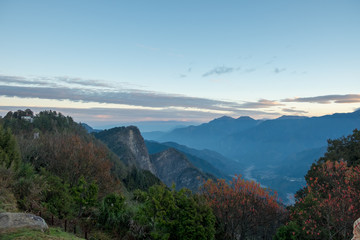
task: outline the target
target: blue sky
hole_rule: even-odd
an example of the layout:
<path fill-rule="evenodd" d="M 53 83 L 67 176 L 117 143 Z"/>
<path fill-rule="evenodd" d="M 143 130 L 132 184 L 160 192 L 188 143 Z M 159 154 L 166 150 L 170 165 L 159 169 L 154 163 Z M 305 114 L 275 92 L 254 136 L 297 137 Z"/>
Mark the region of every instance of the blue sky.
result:
<path fill-rule="evenodd" d="M 73 116 L 75 120 L 85 122 L 96 127 L 126 122 L 159 121 L 203 122 L 225 115 L 236 117 L 247 115 L 256 118 L 273 118 L 283 115 L 295 115 L 316 116 L 338 112 L 350 112 L 360 107 L 360 2 L 356 0 L 350 1 L 305 1 L 274 0 L 222 1 L 96 1 L 87 0 L 67 1 L 38 1 L 0 0 L 0 115 L 5 115 L 7 111 L 27 107 L 40 111 L 44 109 L 54 109 Z"/>

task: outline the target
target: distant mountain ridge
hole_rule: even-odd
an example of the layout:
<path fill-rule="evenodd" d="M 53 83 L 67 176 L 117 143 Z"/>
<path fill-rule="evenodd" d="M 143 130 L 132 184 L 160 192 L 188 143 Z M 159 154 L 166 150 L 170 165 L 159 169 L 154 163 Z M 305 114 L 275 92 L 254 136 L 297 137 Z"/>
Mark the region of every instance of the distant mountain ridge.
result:
<path fill-rule="evenodd" d="M 241 117 L 236 119 L 229 117 L 222 117 L 200 125 L 176 129 L 170 132 L 161 134 L 157 133 L 158 137 L 146 139 L 161 142 L 174 142 L 195 149 L 208 149 L 218 152 L 238 164 L 232 167 L 225 164 L 225 168 L 234 170 L 228 174 L 242 174 L 250 179 L 257 179 L 263 184 L 277 190 L 284 195 L 292 193 L 301 187 L 302 183 L 296 180 L 305 174 L 308 166 L 324 153 L 326 148 L 328 139 L 334 139 L 351 134 L 354 129 L 360 129 L 360 110 L 350 113 L 339 113 L 317 117 L 283 116 L 279 118 L 270 120 L 255 120 L 249 117 Z M 216 166 L 222 172 L 221 166 Z"/>
<path fill-rule="evenodd" d="M 92 128 L 92 127 L 85 123 L 80 123 L 81 126 L 85 128 L 88 133 L 99 132 L 103 130 L 101 130 Z"/>
<path fill-rule="evenodd" d="M 155 140 L 161 142 L 167 142 L 169 141 L 174 142 L 195 148 L 200 149 L 210 149 L 214 150 L 213 146 L 217 144 L 220 139 L 225 137 L 230 134 L 250 128 L 255 126 L 262 122 L 262 120 L 255 120 L 249 117 L 242 117 L 235 119 L 227 116 L 223 116 L 223 117 L 215 119 L 207 123 L 202 124 L 198 126 L 191 126 L 183 128 L 179 128 L 172 131 L 168 133 L 161 135 L 158 134 L 159 137 L 155 139 L 148 139 L 151 140 Z"/>
<path fill-rule="evenodd" d="M 282 152 L 281 156 L 285 157 L 286 155 L 312 148 L 316 148 L 326 146 L 327 139 L 337 138 L 351 133 L 354 128 L 360 128 L 360 111 L 340 114 L 327 115 L 320 117 L 310 117 L 284 116 L 277 119 L 269 120 L 255 120 L 249 117 L 241 117 L 237 119 L 226 117 L 222 117 L 200 125 L 176 129 L 157 138 L 147 139 L 162 142 L 173 142 L 197 149 L 208 149 L 217 151 L 227 157 L 241 161 L 247 161 L 249 156 L 256 157 L 251 160 L 258 159 L 257 154 L 260 156 L 267 155 L 272 152 Z"/>

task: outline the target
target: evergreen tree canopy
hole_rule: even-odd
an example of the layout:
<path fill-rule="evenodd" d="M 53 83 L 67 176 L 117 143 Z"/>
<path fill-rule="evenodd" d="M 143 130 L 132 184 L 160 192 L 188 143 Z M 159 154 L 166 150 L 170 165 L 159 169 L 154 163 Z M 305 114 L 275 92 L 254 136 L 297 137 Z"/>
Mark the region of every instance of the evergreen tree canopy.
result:
<path fill-rule="evenodd" d="M 9 128 L 5 129 L 0 125 L 0 164 L 7 168 L 12 168 L 16 169 L 19 167 L 20 161 L 20 154 L 17 143 L 14 136 L 12 134 Z"/>

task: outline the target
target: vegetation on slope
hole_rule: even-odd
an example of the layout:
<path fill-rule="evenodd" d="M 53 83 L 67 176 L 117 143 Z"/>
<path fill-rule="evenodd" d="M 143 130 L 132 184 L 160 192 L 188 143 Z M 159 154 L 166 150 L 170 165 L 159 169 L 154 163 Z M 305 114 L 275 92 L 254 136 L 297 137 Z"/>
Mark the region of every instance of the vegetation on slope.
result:
<path fill-rule="evenodd" d="M 305 178 L 307 185 L 297 193 L 295 205 L 290 208 L 291 215 L 288 224 L 279 229 L 275 239 L 334 239 L 341 240 L 350 239 L 352 235 L 354 221 L 360 216 L 360 204 L 359 200 L 360 192 L 360 131 L 355 129 L 351 135 L 337 139 L 328 141 L 328 149 L 324 156 L 311 166 Z"/>
<path fill-rule="evenodd" d="M 295 205 L 290 207 L 288 223 L 277 230 L 288 213 L 279 202 L 276 194 L 253 182 L 243 180 L 239 177 L 228 183 L 222 180 L 205 182 L 202 193 L 195 194 L 185 189 L 178 191 L 170 189 L 161 183 L 151 186 L 145 182 L 154 177 L 150 172 L 144 172 L 135 167 L 129 167 L 102 143 L 89 134 L 69 117 L 50 111 L 42 112 L 34 116 L 30 110 L 8 114 L 0 120 L 0 211 L 24 211 L 42 214 L 50 225 L 54 224 L 69 231 L 74 231 L 84 237 L 97 239 L 271 239 L 274 234 L 276 239 L 350 239 L 353 221 L 359 216 L 360 203 L 357 199 L 360 194 L 360 144 L 360 132 L 356 129 L 351 136 L 329 141 L 328 152 L 313 165 L 306 176 L 307 186 L 298 192 Z M 32 239 L 32 233 L 38 239 L 68 239 L 60 230 L 51 230 L 49 234 L 22 230 L 1 236 L 10 239 Z"/>

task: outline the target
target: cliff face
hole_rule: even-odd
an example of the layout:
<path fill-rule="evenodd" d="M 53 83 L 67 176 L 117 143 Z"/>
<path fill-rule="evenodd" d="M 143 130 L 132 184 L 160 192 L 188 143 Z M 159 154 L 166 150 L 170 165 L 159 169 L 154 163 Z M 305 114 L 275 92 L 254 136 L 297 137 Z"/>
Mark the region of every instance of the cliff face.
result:
<path fill-rule="evenodd" d="M 129 165 L 135 165 L 142 169 L 148 170 L 156 175 L 156 172 L 151 163 L 149 155 L 146 146 L 138 128 L 133 126 L 127 127 L 119 127 L 103 131 L 99 133 L 95 134 L 95 136 L 107 144 L 109 148 L 117 154 L 123 161 Z"/>
<path fill-rule="evenodd" d="M 130 127 L 126 128 L 126 133 L 122 135 L 123 136 L 119 138 L 122 142 L 128 146 L 130 150 L 134 155 L 137 163 L 142 169 L 149 170 L 156 175 L 156 172 L 153 167 L 150 161 L 149 155 L 143 138 L 140 133 L 139 129 L 136 127 Z"/>
<path fill-rule="evenodd" d="M 168 149 L 156 154 L 150 155 L 151 161 L 155 169 L 156 169 L 157 175 L 167 186 L 171 186 L 173 182 L 176 184 L 176 188 L 179 189 L 185 187 L 193 191 L 197 191 L 202 184 L 208 177 L 203 173 L 191 164 L 187 158 L 184 154 L 172 148 Z"/>
<path fill-rule="evenodd" d="M 176 188 L 179 189 L 185 187 L 193 191 L 198 191 L 198 189 L 206 179 L 214 177 L 205 174 L 193 165 L 184 154 L 172 148 L 166 150 L 156 154 L 149 156 L 144 140 L 138 128 L 133 126 L 128 127 L 119 127 L 103 131 L 94 135 L 101 140 L 127 164 L 136 166 L 139 168 L 151 171 L 156 176 L 169 187 L 174 183 L 176 184 Z"/>

